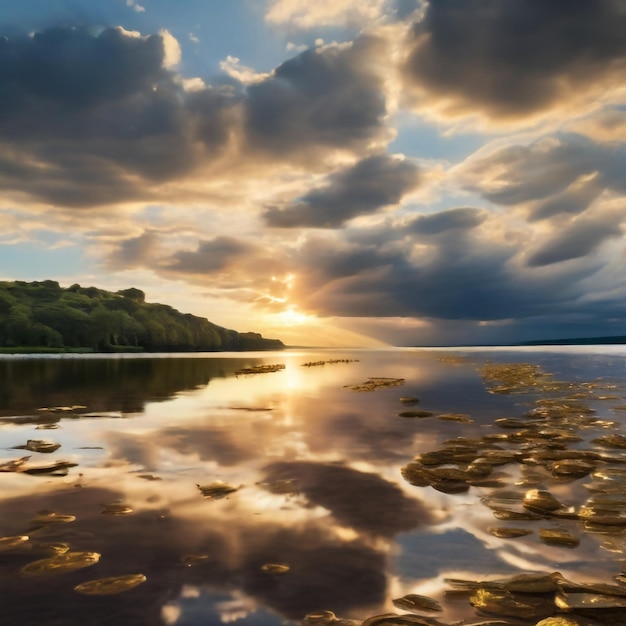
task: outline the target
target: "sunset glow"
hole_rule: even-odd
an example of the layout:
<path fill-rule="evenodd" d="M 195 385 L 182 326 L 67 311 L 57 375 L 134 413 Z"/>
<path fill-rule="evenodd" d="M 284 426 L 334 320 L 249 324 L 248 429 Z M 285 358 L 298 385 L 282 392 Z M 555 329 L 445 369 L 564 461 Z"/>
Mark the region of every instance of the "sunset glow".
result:
<path fill-rule="evenodd" d="M 0 278 L 6 280 L 57 280 L 64 288 L 75 283 L 112 290 L 143 289 L 149 302 L 161 302 L 235 330 L 271 331 L 301 344 L 345 330 L 345 341 L 422 345 L 509 343 L 535 339 L 623 334 L 626 290 L 625 239 L 626 48 L 624 0 L 533 2 L 526 0 L 276 0 L 175 3 L 98 0 L 21 1 L 0 6 L 0 225 Z"/>

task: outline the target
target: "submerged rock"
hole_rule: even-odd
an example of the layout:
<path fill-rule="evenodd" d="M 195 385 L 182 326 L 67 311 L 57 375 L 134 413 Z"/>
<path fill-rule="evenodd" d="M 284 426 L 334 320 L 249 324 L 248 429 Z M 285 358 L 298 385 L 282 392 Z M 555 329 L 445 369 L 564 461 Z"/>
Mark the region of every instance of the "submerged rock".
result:
<path fill-rule="evenodd" d="M 12 536 L 0 537 L 0 552 L 8 551 L 16 549 L 24 546 L 30 539 L 28 535 L 18 535 Z"/>
<path fill-rule="evenodd" d="M 392 599 L 393 605 L 400 609 L 411 611 L 428 611 L 437 612 L 443 610 L 439 602 L 430 597 L 417 594 L 408 594 L 400 598 Z"/>
<path fill-rule="evenodd" d="M 559 529 L 539 529 L 539 538 L 545 543 L 551 545 L 555 545 L 567 547 L 575 547 L 579 545 L 580 539 L 567 531 Z"/>
<path fill-rule="evenodd" d="M 269 564 L 264 564 L 261 568 L 262 571 L 272 574 L 283 574 L 287 573 L 290 569 L 289 565 L 277 563 L 267 563 Z"/>
<path fill-rule="evenodd" d="M 101 555 L 95 552 L 77 552 L 70 551 L 53 557 L 32 562 L 24 566 L 20 571 L 21 575 L 27 577 L 34 577 L 54 575 L 68 573 L 94 565 L 99 562 Z"/>
<path fill-rule="evenodd" d="M 75 591 L 84 595 L 113 595 L 125 592 L 136 587 L 146 581 L 146 576 L 142 574 L 129 574 L 124 575 L 108 577 L 87 581 L 74 587 Z"/>
<path fill-rule="evenodd" d="M 241 488 L 239 487 L 235 487 L 226 483 L 220 482 L 216 482 L 204 485 L 197 484 L 198 488 L 204 497 L 211 500 L 216 500 L 224 498 L 237 491 Z"/>
<path fill-rule="evenodd" d="M 33 440 L 29 439 L 25 445 L 14 446 L 14 449 L 23 449 L 34 452 L 43 453 L 51 453 L 57 450 L 61 447 L 62 444 L 47 440 Z"/>

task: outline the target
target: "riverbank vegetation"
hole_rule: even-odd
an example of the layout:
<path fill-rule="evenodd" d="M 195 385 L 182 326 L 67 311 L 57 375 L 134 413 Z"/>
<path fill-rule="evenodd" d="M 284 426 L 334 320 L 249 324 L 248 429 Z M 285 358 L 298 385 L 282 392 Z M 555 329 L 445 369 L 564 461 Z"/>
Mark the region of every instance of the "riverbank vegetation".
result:
<path fill-rule="evenodd" d="M 93 352 L 228 351 L 281 349 L 285 347 L 280 340 L 263 338 L 260 334 L 251 332 L 241 333 L 215 325 L 204 318 L 182 313 L 167 305 L 145 302 L 145 293 L 138 289 L 132 288 L 112 292 L 94 287 L 81 287 L 78 283 L 64 289 L 56 281 L 46 280 L 37 282 L 11 281 L 0 281 L 0 352 L 24 353 L 35 352 Z"/>

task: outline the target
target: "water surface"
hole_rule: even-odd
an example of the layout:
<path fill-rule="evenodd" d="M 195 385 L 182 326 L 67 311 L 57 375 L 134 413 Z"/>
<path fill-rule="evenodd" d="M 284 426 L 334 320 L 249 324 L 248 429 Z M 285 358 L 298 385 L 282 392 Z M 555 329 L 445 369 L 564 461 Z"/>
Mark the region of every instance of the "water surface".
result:
<path fill-rule="evenodd" d="M 439 449 L 444 441 L 459 437 L 475 438 L 506 432 L 494 422 L 499 418 L 522 418 L 542 399 L 578 396 L 597 421 L 574 426 L 582 439 L 569 447 L 607 451 L 590 440 L 609 433 L 621 433 L 626 403 L 626 348 L 620 346 L 452 350 L 302 351 L 246 354 L 5 357 L 0 359 L 0 464 L 30 456 L 23 467 L 39 467 L 63 461 L 73 465 L 54 474 L 11 471 L 0 472 L 0 537 L 28 536 L 20 545 L 0 552 L 3 624 L 125 624 L 190 626 L 231 622 L 259 625 L 301 623 L 307 615 L 325 610 L 356 621 L 397 610 L 391 600 L 412 592 L 437 598 L 445 609 L 435 617 L 442 622 L 482 620 L 466 599 L 446 595 L 446 578 L 481 578 L 555 569 L 576 580 L 610 582 L 620 572 L 624 548 L 622 531 L 610 535 L 585 532 L 579 520 L 550 520 L 542 526 L 567 528 L 581 539 L 577 548 L 547 545 L 540 540 L 536 522 L 500 523 L 479 499 L 504 488 L 525 490 L 519 483 L 529 468 L 513 461 L 493 470 L 502 486 L 474 486 L 457 495 L 407 483 L 400 471 L 418 454 Z M 486 362 L 532 363 L 569 385 L 563 389 L 492 393 L 480 374 Z M 75 571 L 34 576 L 19 574 L 30 562 L 51 557 L 56 544 L 101 555 L 97 563 Z M 73 588 L 95 578 L 141 573 L 146 582 L 115 596 L 84 596 Z M 580 506 L 589 496 L 590 477 L 558 481 L 545 471 L 535 486 L 548 489 L 566 505 Z M 534 533 L 515 539 L 500 539 L 487 532 L 493 525 L 526 527 Z M 52 453 L 18 449 L 30 440 L 49 440 L 61 446 Z M 40 510 L 75 516 L 72 522 L 32 522 Z M 237 489 L 223 498 L 204 497 L 199 487 L 216 484 Z M 371 392 L 351 389 L 373 377 L 391 379 Z M 242 374 L 242 369 L 276 363 L 285 367 L 270 373 Z M 416 409 L 432 412 L 430 417 L 400 417 L 400 413 Z M 468 416 L 463 422 L 438 419 L 452 412 Z M 419 405 L 404 404 L 400 397 L 419 397 Z"/>

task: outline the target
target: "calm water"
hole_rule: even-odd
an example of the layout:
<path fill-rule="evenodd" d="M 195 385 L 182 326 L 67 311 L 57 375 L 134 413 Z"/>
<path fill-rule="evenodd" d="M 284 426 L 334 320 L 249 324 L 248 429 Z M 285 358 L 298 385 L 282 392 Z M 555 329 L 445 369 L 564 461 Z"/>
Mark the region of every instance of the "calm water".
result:
<path fill-rule="evenodd" d="M 586 533 L 575 519 L 542 524 L 570 529 L 581 538 L 576 548 L 545 545 L 539 540 L 536 522 L 515 522 L 536 532 L 516 539 L 498 539 L 486 529 L 512 523 L 497 521 L 479 498 L 493 493 L 495 486 L 472 486 L 468 492 L 453 495 L 407 483 L 400 471 L 415 455 L 438 449 L 446 439 L 508 433 L 493 423 L 498 417 L 520 418 L 542 399 L 578 395 L 599 421 L 576 429 L 584 440 L 570 446 L 602 451 L 589 440 L 608 433 L 625 433 L 626 347 L 603 347 L 460 350 L 292 351 L 270 354 L 81 357 L 6 357 L 0 359 L 0 463 L 31 456 L 20 469 L 64 462 L 76 463 L 62 475 L 0 472 L 0 537 L 29 536 L 18 546 L 0 551 L 1 624 L 13 625 L 134 624 L 191 626 L 230 623 L 269 625 L 302 622 L 306 615 L 329 609 L 342 618 L 363 619 L 381 613 L 398 612 L 391 600 L 412 592 L 440 599 L 445 610 L 435 617 L 445 623 L 460 619 L 480 621 L 466 599 L 445 596 L 445 578 L 478 578 L 557 569 L 575 580 L 611 582 L 623 565 L 623 535 Z M 559 380 L 571 383 L 568 390 L 507 394 L 489 393 L 480 371 L 487 361 L 537 363 Z M 51 557 L 56 543 L 102 555 L 96 564 L 72 572 L 19 575 L 30 562 Z M 73 591 L 79 583 L 104 577 L 141 573 L 147 581 L 119 595 L 89 596 Z M 588 496 L 590 477 L 558 482 L 546 471 L 536 482 L 567 505 L 580 506 Z M 496 468 L 494 475 L 507 489 L 520 489 L 521 464 L 511 463 Z M 348 388 L 372 377 L 404 378 L 404 385 L 360 392 Z M 218 481 L 239 489 L 223 499 L 206 499 L 198 488 Z M 61 445 L 52 454 L 13 448 L 32 440 L 49 440 Z M 40 523 L 31 521 L 42 509 L 76 517 L 75 521 Z M 236 372 L 259 364 L 285 364 L 281 371 L 248 375 Z M 398 413 L 412 409 L 432 411 L 432 417 L 405 418 Z M 447 413 L 466 413 L 471 423 L 437 419 Z M 355 361 L 304 367 L 304 362 L 345 358 Z M 418 396 L 420 403 L 410 408 L 400 402 L 402 396 Z M 267 564 L 288 565 L 286 572 L 268 571 Z"/>

